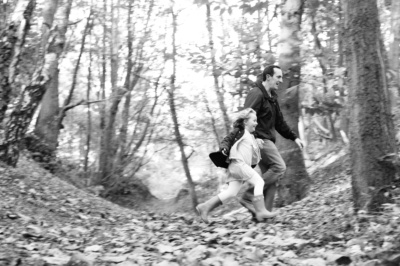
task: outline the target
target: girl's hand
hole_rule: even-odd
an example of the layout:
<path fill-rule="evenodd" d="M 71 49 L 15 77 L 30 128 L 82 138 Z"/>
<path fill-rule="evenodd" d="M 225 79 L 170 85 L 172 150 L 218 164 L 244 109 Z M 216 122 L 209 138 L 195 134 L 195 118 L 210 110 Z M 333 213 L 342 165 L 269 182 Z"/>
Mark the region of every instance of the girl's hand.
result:
<path fill-rule="evenodd" d="M 227 152 L 227 150 L 225 148 L 221 150 L 222 154 L 226 156 L 228 155 Z"/>
<path fill-rule="evenodd" d="M 262 147 L 264 142 L 262 139 L 258 139 L 257 137 L 256 141 L 259 147 Z"/>

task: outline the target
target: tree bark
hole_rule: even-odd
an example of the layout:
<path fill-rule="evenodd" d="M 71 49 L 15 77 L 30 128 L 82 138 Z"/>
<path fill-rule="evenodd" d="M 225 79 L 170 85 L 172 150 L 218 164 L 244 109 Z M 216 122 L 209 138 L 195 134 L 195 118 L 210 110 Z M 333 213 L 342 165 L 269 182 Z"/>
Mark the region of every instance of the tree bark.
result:
<path fill-rule="evenodd" d="M 49 43 L 47 46 L 45 57 L 39 65 L 40 67 L 35 71 L 31 83 L 24 88 L 23 89 L 18 103 L 12 112 L 9 120 L 6 125 L 5 140 L 0 149 L 0 160 L 12 166 L 16 166 L 19 156 L 21 142 L 24 137 L 36 109 L 40 103 L 50 80 L 52 69 L 52 67 L 57 59 L 55 50 L 56 40 L 56 35 L 51 35 L 49 39 Z"/>
<path fill-rule="evenodd" d="M 63 9 L 62 10 L 62 18 L 57 28 L 58 32 L 58 45 L 54 47 L 57 49 L 56 53 L 57 59 L 54 63 L 51 74 L 51 79 L 42 100 L 40 111 L 36 123 L 34 132 L 37 137 L 48 146 L 52 153 L 54 153 L 57 147 L 59 131 L 57 120 L 59 112 L 59 93 L 58 89 L 59 67 L 59 59 L 64 49 L 66 39 L 65 35 L 68 27 L 70 11 L 71 13 L 72 0 L 68 0 Z"/>
<path fill-rule="evenodd" d="M 394 137 L 394 127 L 389 106 L 389 99 L 385 74 L 384 49 L 382 43 L 378 10 L 376 0 L 347 0 L 344 7 L 346 35 L 344 39 L 345 43 L 346 61 L 349 74 L 350 131 L 350 149 L 353 197 L 355 211 L 362 210 L 374 211 L 379 209 L 380 204 L 386 202 L 390 199 L 384 196 L 385 190 L 395 178 L 395 169 L 392 164 L 381 160 L 383 156 L 396 152 Z"/>
<path fill-rule="evenodd" d="M 303 0 L 287 0 L 283 2 L 282 9 L 280 48 L 279 64 L 283 72 L 283 83 L 278 91 L 281 109 L 285 119 L 289 126 L 298 134 L 298 125 L 300 112 L 299 103 L 299 89 L 301 64 L 300 51 L 301 40 L 299 39 L 300 33 L 301 20 L 304 2 Z M 301 151 L 294 142 L 279 137 L 277 140 L 277 146 L 287 166 L 286 172 L 278 191 L 279 195 L 278 206 L 289 204 L 305 197 L 310 183 L 310 179 L 306 171 L 303 155 Z"/>
<path fill-rule="evenodd" d="M 28 1 L 24 0 L 20 0 L 17 4 L 10 23 L 1 31 L 0 40 L 0 118 L 0 128 L 2 128 L 2 124 L 10 101 L 10 94 L 12 90 L 12 86 L 14 79 L 14 77 L 18 70 L 18 65 L 25 40 L 27 34 L 30 26 L 30 21 L 37 2 L 33 0 Z"/>
<path fill-rule="evenodd" d="M 189 192 L 192 199 L 193 206 L 193 210 L 196 211 L 195 208 L 198 204 L 198 202 L 195 190 L 194 183 L 190 171 L 188 159 L 189 159 L 185 151 L 185 147 L 180 130 L 177 113 L 175 99 L 175 92 L 176 86 L 175 88 L 176 68 L 176 58 L 177 54 L 176 47 L 176 42 L 177 22 L 176 24 L 177 16 L 171 7 L 171 14 L 173 19 L 172 24 L 173 31 L 172 40 L 172 57 L 173 67 L 172 74 L 170 78 L 170 89 L 168 92 L 169 108 L 170 106 L 171 115 L 174 127 L 174 131 L 175 139 L 179 147 L 181 155 L 181 159 L 182 163 L 187 179 L 189 188 Z"/>
<path fill-rule="evenodd" d="M 389 63 L 391 70 L 392 70 L 396 73 L 395 78 L 395 83 L 400 93 L 400 58 L 399 60 L 400 52 L 400 1 L 397 1 L 393 0 L 392 2 L 391 13 L 391 26 L 392 42 L 390 43 L 389 56 Z"/>
<path fill-rule="evenodd" d="M 218 150 L 220 143 L 220 141 L 221 141 L 219 136 L 216 124 L 216 119 L 215 121 L 214 115 L 210 108 L 208 100 L 205 94 L 202 95 L 202 96 L 204 104 L 205 104 L 206 110 L 210 117 L 211 123 L 211 124 L 216 141 L 216 146 Z"/>
<path fill-rule="evenodd" d="M 86 39 L 91 30 L 92 26 L 92 19 L 93 9 L 91 9 L 89 13 L 83 34 L 81 43 L 80 50 L 77 61 L 75 65 L 75 66 L 72 78 L 72 82 L 69 93 L 64 101 L 63 105 L 59 112 L 57 120 L 57 127 L 56 127 L 58 131 L 62 128 L 63 128 L 62 123 L 66 115 L 66 113 L 69 109 L 68 107 L 71 103 L 74 93 L 76 87 L 79 70 L 80 68 L 81 60 L 84 50 L 86 42 Z M 57 137 L 59 133 L 60 132 L 57 132 Z"/>
<path fill-rule="evenodd" d="M 315 56 L 317 59 L 319 63 L 321 70 L 324 89 L 324 93 L 326 94 L 328 93 L 327 76 L 327 71 L 328 67 L 327 64 L 327 60 L 324 55 L 324 49 L 318 36 L 317 28 L 316 15 L 318 8 L 319 4 L 319 0 L 314 1 L 315 4 L 311 7 L 311 32 L 314 38 Z M 336 130 L 335 129 L 333 120 L 332 115 L 331 113 L 327 113 L 327 117 L 329 122 L 330 132 L 332 136 L 332 140 L 335 141 L 337 140 Z"/>
<path fill-rule="evenodd" d="M 102 154 L 103 149 L 106 144 L 105 141 L 106 113 L 106 94 L 105 92 L 106 88 L 107 66 L 107 56 L 106 58 L 107 50 L 106 42 L 107 30 L 107 0 L 103 0 L 103 19 L 102 23 L 103 29 L 102 39 L 101 66 L 100 83 L 99 100 L 103 100 L 99 107 L 99 111 L 100 115 L 99 120 L 99 131 L 101 132 L 100 136 L 99 147 L 99 161 L 103 159 L 104 154 Z M 102 176 L 101 173 L 102 168 L 99 162 L 98 170 L 98 175 L 94 176 L 94 180 L 91 180 L 91 184 L 100 184 Z"/>
<path fill-rule="evenodd" d="M 84 164 L 84 171 L 87 179 L 89 180 L 90 174 L 88 170 L 89 170 L 89 157 L 91 148 L 92 130 L 92 118 L 90 105 L 88 105 L 87 108 L 87 120 L 86 141 L 85 147 Z M 90 96 L 92 88 L 92 64 L 93 60 L 92 55 L 92 50 L 90 50 L 89 55 L 89 64 L 88 68 L 87 85 L 86 101 L 89 103 L 90 101 Z"/>
<path fill-rule="evenodd" d="M 223 91 L 221 91 L 221 89 L 219 85 L 218 77 L 220 76 L 217 66 L 215 56 L 215 51 L 213 39 L 213 27 L 211 15 L 211 5 L 208 0 L 206 4 L 207 16 L 207 26 L 209 41 L 210 56 L 211 58 L 212 73 L 214 81 L 214 87 L 217 97 L 219 106 L 222 113 L 226 134 L 229 134 L 231 126 L 230 125 L 230 121 L 227 113 L 227 109 L 225 105 Z"/>
<path fill-rule="evenodd" d="M 132 57 L 133 53 L 133 38 L 132 15 L 132 4 L 133 3 L 129 2 L 128 13 L 128 18 L 127 29 L 128 33 L 127 40 L 128 51 L 127 66 L 127 71 L 125 85 L 125 90 L 126 90 L 124 106 L 122 111 L 121 118 L 122 124 L 119 131 L 119 137 L 117 143 L 118 147 L 117 148 L 116 160 L 112 160 L 115 162 L 113 166 L 114 170 L 112 171 L 118 175 L 123 172 L 122 160 L 125 155 L 125 151 L 127 139 L 128 126 L 129 118 L 129 113 L 131 101 L 131 71 L 133 67 Z"/>
<path fill-rule="evenodd" d="M 127 152 L 130 148 L 127 143 L 128 131 L 128 125 L 130 117 L 130 112 L 132 91 L 137 83 L 131 84 L 129 80 L 126 85 L 126 90 L 124 106 L 121 117 L 122 124 L 120 128 L 118 141 L 117 146 L 118 147 L 117 151 L 114 169 L 116 169 L 115 173 L 118 175 L 122 173 L 127 165 L 125 162 L 128 155 Z M 143 48 L 145 44 L 148 39 L 149 31 L 149 25 L 154 5 L 154 0 L 150 0 L 149 6 L 147 14 L 147 18 L 145 26 L 143 35 L 140 39 L 138 47 L 139 47 L 137 54 L 138 61 L 142 61 L 143 55 Z M 128 50 L 133 48 L 133 29 L 131 23 L 131 14 L 129 14 L 128 19 Z M 144 135 L 146 135 L 149 122 L 146 122 L 145 130 Z M 131 2 L 129 8 L 132 9 Z M 130 75 L 133 73 L 126 73 Z M 149 114 L 152 115 L 152 112 Z M 128 78 L 131 79 L 131 77 Z"/>

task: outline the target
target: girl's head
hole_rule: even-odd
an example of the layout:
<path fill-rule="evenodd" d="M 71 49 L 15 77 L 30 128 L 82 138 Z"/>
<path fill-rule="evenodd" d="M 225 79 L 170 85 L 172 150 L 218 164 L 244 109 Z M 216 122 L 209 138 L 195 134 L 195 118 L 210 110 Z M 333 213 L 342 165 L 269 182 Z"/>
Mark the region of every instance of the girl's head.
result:
<path fill-rule="evenodd" d="M 254 132 L 257 125 L 257 119 L 256 112 L 251 108 L 247 108 L 239 112 L 237 118 L 233 124 L 234 129 L 235 128 L 246 129 L 250 132 Z"/>

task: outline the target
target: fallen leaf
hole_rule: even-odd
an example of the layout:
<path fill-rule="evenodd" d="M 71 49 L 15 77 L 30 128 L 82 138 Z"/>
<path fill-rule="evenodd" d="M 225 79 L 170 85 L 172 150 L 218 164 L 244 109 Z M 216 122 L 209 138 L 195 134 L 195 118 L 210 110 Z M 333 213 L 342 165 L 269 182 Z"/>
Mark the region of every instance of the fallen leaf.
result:
<path fill-rule="evenodd" d="M 99 258 L 99 260 L 105 261 L 106 262 L 119 263 L 124 261 L 127 260 L 127 255 L 114 256 L 108 255 L 110 256 L 104 256 Z"/>
<path fill-rule="evenodd" d="M 304 266 L 326 266 L 326 261 L 324 259 L 320 258 L 312 258 L 304 260 L 303 260 L 301 265 Z"/>
<path fill-rule="evenodd" d="M 175 249 L 171 246 L 163 244 L 159 244 L 157 247 L 157 248 L 161 254 L 168 253 L 172 253 L 174 250 Z"/>
<path fill-rule="evenodd" d="M 140 265 L 135 263 L 135 262 L 128 260 L 125 261 L 118 264 L 116 265 L 121 266 L 138 266 Z"/>
<path fill-rule="evenodd" d="M 180 265 L 174 262 L 172 262 L 165 260 L 159 263 L 155 264 L 152 265 L 159 266 L 178 266 Z"/>
<path fill-rule="evenodd" d="M 60 265 L 64 265 L 70 261 L 71 257 L 72 256 L 64 255 L 66 256 L 50 257 L 42 257 L 41 259 L 45 261 L 45 262 L 49 264 Z"/>
<path fill-rule="evenodd" d="M 98 252 L 102 250 L 103 248 L 102 246 L 98 245 L 94 245 L 92 246 L 86 247 L 84 250 L 84 252 Z"/>

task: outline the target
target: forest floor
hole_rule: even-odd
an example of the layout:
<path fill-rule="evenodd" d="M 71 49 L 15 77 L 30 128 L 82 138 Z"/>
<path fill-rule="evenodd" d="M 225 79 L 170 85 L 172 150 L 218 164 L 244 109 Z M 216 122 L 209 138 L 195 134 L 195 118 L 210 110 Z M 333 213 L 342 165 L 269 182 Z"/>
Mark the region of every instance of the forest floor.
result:
<path fill-rule="evenodd" d="M 137 211 L 116 205 L 84 190 L 80 190 L 44 170 L 28 159 L 22 157 L 17 168 L 0 167 L 0 265 L 36 265 L 40 266 L 51 265 L 85 266 L 90 265 L 119 265 L 123 266 L 144 265 L 158 266 L 199 265 L 226 266 L 249 265 L 307 265 L 312 266 L 335 265 L 360 265 L 364 266 L 385 265 L 400 265 L 400 204 L 387 205 L 387 211 L 378 215 L 353 214 L 348 159 L 344 150 L 338 149 L 318 160 L 308 169 L 313 182 L 309 195 L 301 201 L 279 209 L 279 216 L 264 223 L 251 222 L 250 215 L 242 208 L 228 211 L 227 207 L 215 212 L 210 225 L 205 225 L 196 216 L 186 212 L 165 214 L 156 212 Z"/>

